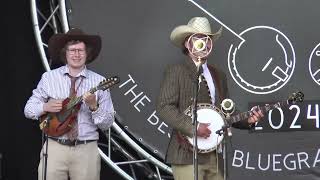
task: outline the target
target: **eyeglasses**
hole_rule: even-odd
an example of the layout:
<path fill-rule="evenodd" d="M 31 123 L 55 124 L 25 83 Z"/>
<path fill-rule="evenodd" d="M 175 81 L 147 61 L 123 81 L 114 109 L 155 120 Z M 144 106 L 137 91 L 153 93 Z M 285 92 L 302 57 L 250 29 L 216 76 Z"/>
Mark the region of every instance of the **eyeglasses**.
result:
<path fill-rule="evenodd" d="M 80 55 L 84 55 L 85 54 L 85 50 L 83 49 L 67 49 L 67 51 L 68 51 L 70 55 L 74 55 L 78 52 Z"/>

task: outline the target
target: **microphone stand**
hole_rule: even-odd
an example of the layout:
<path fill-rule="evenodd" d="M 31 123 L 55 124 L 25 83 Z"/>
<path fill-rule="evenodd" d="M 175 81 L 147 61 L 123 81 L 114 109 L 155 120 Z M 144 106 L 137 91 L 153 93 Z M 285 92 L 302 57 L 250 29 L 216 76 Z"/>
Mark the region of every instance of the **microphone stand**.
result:
<path fill-rule="evenodd" d="M 197 64 L 197 72 L 196 83 L 196 87 L 193 100 L 192 115 L 193 134 L 193 145 L 194 143 L 193 150 L 193 158 L 194 176 L 194 180 L 198 180 L 198 152 L 197 135 L 197 128 L 198 124 L 197 119 L 197 109 L 198 93 L 200 85 L 200 81 L 201 67 L 201 62 L 198 66 Z M 200 58 L 199 61 L 200 63 Z"/>
<path fill-rule="evenodd" d="M 230 125 L 226 122 L 226 123 L 225 127 L 223 131 L 224 131 L 224 134 L 225 138 L 223 140 L 223 155 L 224 169 L 223 167 L 224 171 L 224 175 L 223 173 L 224 180 L 226 180 L 228 175 L 227 172 L 228 172 L 228 168 L 227 153 L 227 144 L 226 146 L 227 137 L 228 137 L 232 136 L 231 129 Z M 230 117 L 230 113 L 226 113 L 226 119 L 229 119 Z"/>
<path fill-rule="evenodd" d="M 222 143 L 222 149 L 223 155 L 222 153 L 223 159 L 223 172 L 224 174 L 223 173 L 224 180 L 228 179 L 227 178 L 227 173 L 228 169 L 227 162 L 228 164 L 227 158 L 227 154 L 226 139 L 227 137 L 232 136 L 231 129 L 230 130 L 230 126 L 225 120 L 225 125 L 220 129 L 216 131 L 216 135 L 217 133 L 220 137 L 223 133 L 224 137 Z M 230 118 L 230 114 L 226 114 L 226 119 Z"/>
<path fill-rule="evenodd" d="M 47 167 L 48 151 L 48 133 L 47 135 L 44 131 L 44 129 L 48 127 L 49 123 L 48 121 L 50 118 L 50 116 L 48 116 L 40 125 L 40 129 L 42 129 L 42 144 L 43 146 L 45 142 L 45 148 L 44 146 L 42 152 L 44 160 L 42 162 L 42 180 L 46 180 L 47 178 Z"/>
<path fill-rule="evenodd" d="M 189 37 L 187 43 L 187 48 L 189 52 L 190 57 L 194 57 L 198 60 L 196 63 L 197 70 L 196 79 L 196 89 L 194 94 L 193 95 L 192 113 L 193 137 L 193 156 L 194 176 L 194 180 L 198 180 L 198 154 L 197 133 L 197 128 L 198 124 L 197 119 L 197 106 L 198 92 L 200 88 L 200 74 L 202 73 L 201 66 L 203 63 L 201 60 L 209 55 L 212 49 L 212 39 L 207 35 L 200 33 L 195 33 L 190 36 Z M 201 37 L 200 39 L 198 38 Z M 205 37 L 204 39 L 202 38 Z"/>
<path fill-rule="evenodd" d="M 226 143 L 227 137 L 231 137 L 232 135 L 230 124 L 228 123 L 232 113 L 233 113 L 235 109 L 233 101 L 230 99 L 226 99 L 222 101 L 221 106 L 222 113 L 225 115 L 224 122 L 225 125 L 219 130 L 216 131 L 216 134 L 220 135 L 224 134 L 223 143 L 222 141 L 223 155 L 224 169 L 223 167 L 224 172 L 223 177 L 224 175 L 224 180 L 226 180 L 228 175 L 227 173 L 228 169 L 227 152 L 227 148 Z"/>

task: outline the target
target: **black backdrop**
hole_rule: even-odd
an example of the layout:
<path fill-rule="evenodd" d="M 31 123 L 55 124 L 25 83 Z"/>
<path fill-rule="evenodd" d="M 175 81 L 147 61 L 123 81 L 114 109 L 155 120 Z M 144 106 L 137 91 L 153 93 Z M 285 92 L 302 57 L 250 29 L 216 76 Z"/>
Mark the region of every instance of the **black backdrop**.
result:
<path fill-rule="evenodd" d="M 318 23 L 318 10 L 319 2 L 315 0 L 310 0 L 303 3 L 299 0 L 268 1 L 264 0 L 217 0 L 213 1 L 195 0 L 226 26 L 221 37 L 214 45 L 213 52 L 208 61 L 215 64 L 224 70 L 227 74 L 231 97 L 240 111 L 246 111 L 254 104 L 258 103 L 262 104 L 285 100 L 289 94 L 297 90 L 304 91 L 306 101 L 300 105 L 273 111 L 272 116 L 267 115 L 264 122 L 257 126 L 264 128 L 253 133 L 245 131 L 233 130 L 232 144 L 229 143 L 229 165 L 230 179 L 317 179 L 319 172 L 318 154 L 319 144 L 318 140 L 319 106 L 319 82 L 315 82 L 309 72 L 309 61 L 311 74 L 315 73 L 319 67 L 319 58 L 318 46 L 320 39 L 318 34 L 320 27 Z M 71 9 L 69 19 L 71 26 L 81 27 L 88 32 L 101 34 L 103 41 L 103 50 L 98 60 L 91 65 L 102 74 L 111 75 L 119 75 L 122 81 L 118 87 L 112 90 L 115 107 L 120 119 L 121 124 L 147 147 L 155 151 L 160 158 L 164 157 L 170 127 L 157 118 L 155 111 L 155 104 L 164 67 L 168 64 L 180 62 L 184 60 L 179 50 L 170 43 L 169 38 L 170 33 L 175 26 L 185 24 L 192 16 L 208 16 L 213 27 L 220 27 L 219 23 L 201 11 L 188 0 L 153 0 L 130 1 L 112 0 L 108 1 L 98 0 L 91 1 L 77 0 L 71 1 Z M 227 27 L 246 40 L 241 45 L 240 38 L 227 29 Z"/>
<path fill-rule="evenodd" d="M 2 171 L 3 179 L 9 180 L 28 179 L 36 179 L 37 163 L 40 151 L 41 137 L 36 124 L 24 118 L 23 111 L 24 104 L 36 82 L 44 70 L 42 67 L 33 36 L 32 26 L 29 9 L 29 4 L 26 0 L 19 3 L 15 2 L 7 2 L 2 6 L 1 27 L 3 35 L 1 39 L 6 41 L 2 41 L 1 49 L 2 59 L 5 65 L 2 69 L 3 75 L 2 74 L 3 82 L 2 87 L 4 91 L 5 102 L 1 111 L 4 116 L 1 121 L 0 132 L 1 130 L 0 143 L 1 143 L 0 150 L 3 154 Z"/>

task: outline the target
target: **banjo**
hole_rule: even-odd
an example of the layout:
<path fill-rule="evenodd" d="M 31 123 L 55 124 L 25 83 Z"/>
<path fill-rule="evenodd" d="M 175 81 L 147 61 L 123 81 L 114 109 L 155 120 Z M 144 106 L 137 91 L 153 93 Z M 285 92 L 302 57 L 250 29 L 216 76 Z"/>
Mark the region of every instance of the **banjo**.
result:
<path fill-rule="evenodd" d="M 207 153 L 215 150 L 219 144 L 220 144 L 224 137 L 223 133 L 219 133 L 225 128 L 230 126 L 226 126 L 248 118 L 253 114 L 252 110 L 245 112 L 232 116 L 227 116 L 226 111 L 233 111 L 233 103 L 230 99 L 226 99 L 221 104 L 222 108 L 220 109 L 210 104 L 204 103 L 199 103 L 197 106 L 197 119 L 198 123 L 207 123 L 211 124 L 208 127 L 212 132 L 208 138 L 204 138 L 200 137 L 197 138 L 198 152 L 201 153 Z M 298 102 L 302 102 L 305 95 L 301 92 L 295 92 L 285 101 L 272 104 L 267 104 L 264 106 L 259 106 L 255 109 L 260 109 L 264 113 L 265 113 L 276 108 L 284 107 L 289 106 Z M 194 144 L 194 138 L 189 137 L 185 136 L 186 139 L 191 146 L 195 145 Z M 184 113 L 191 117 L 192 113 L 190 106 Z"/>

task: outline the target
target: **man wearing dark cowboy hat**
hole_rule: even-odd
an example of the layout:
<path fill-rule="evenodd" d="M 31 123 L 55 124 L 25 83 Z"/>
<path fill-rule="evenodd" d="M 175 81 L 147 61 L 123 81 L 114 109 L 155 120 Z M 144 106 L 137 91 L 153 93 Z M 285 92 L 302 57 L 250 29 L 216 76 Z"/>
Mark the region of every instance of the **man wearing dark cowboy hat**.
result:
<path fill-rule="evenodd" d="M 49 136 L 47 141 L 48 145 L 47 167 L 46 176 L 48 180 L 68 180 L 68 175 L 71 180 L 100 180 L 100 157 L 98 151 L 97 141 L 99 137 L 97 129 L 106 130 L 111 126 L 114 120 L 114 110 L 109 90 L 99 90 L 94 93 L 90 93 L 89 90 L 97 85 L 106 78 L 88 69 L 86 65 L 94 60 L 98 56 L 101 49 L 101 38 L 96 35 L 89 35 L 84 33 L 79 29 L 71 29 L 65 34 L 56 34 L 51 37 L 48 44 L 50 57 L 54 60 L 62 60 L 66 65 L 44 73 L 41 78 L 36 89 L 33 90 L 32 95 L 27 102 L 24 110 L 26 118 L 37 119 L 48 113 L 59 113 L 63 108 L 63 100 L 69 97 L 75 97 L 84 96 L 80 108 L 76 116 L 76 121 L 72 126 L 71 130 L 57 137 Z M 39 180 L 44 178 L 43 164 L 45 164 L 43 153 L 41 151 L 38 173 Z M 44 145 L 42 151 L 46 150 Z"/>
<path fill-rule="evenodd" d="M 204 44 L 208 42 L 213 42 L 221 36 L 222 29 L 214 33 L 212 31 L 208 19 L 204 17 L 194 17 L 189 21 L 187 25 L 182 25 L 175 28 L 171 33 L 170 38 L 174 45 L 182 49 L 187 56 L 186 61 L 179 64 L 170 65 L 166 68 L 160 90 L 157 102 L 157 112 L 162 119 L 170 125 L 173 129 L 166 156 L 166 162 L 171 164 L 175 180 L 194 180 L 193 169 L 193 157 L 192 146 L 190 149 L 190 143 L 186 142 L 186 137 L 193 137 L 192 128 L 192 118 L 184 113 L 193 103 L 193 96 L 196 90 L 196 81 L 199 71 L 198 69 L 202 69 L 202 75 L 203 81 L 200 82 L 198 93 L 198 103 L 205 103 L 220 107 L 221 101 L 228 97 L 228 92 L 226 76 L 222 71 L 215 67 L 207 64 L 206 56 L 200 59 L 193 54 L 193 51 L 190 51 L 190 41 L 188 41 L 193 34 L 198 34 L 198 39 L 208 37 L 210 41 L 204 40 L 197 44 L 200 54 L 208 47 L 211 48 L 213 44 Z M 199 180 L 222 180 L 223 178 L 217 167 L 217 162 L 216 151 L 206 153 L 198 154 L 198 175 Z M 251 124 L 256 122 L 264 115 L 259 111 L 254 111 L 252 116 L 246 120 L 233 124 L 234 127 L 241 128 L 250 128 Z M 197 129 L 197 136 L 203 138 L 208 138 L 212 132 L 208 128 L 209 124 L 199 123 Z"/>

